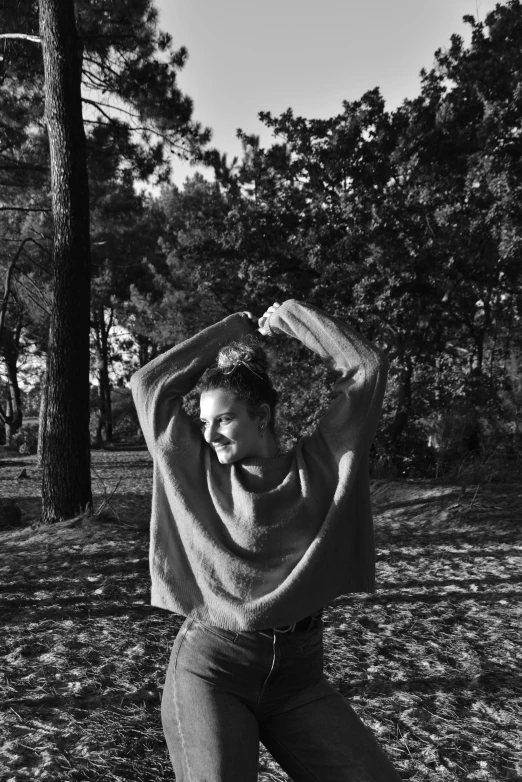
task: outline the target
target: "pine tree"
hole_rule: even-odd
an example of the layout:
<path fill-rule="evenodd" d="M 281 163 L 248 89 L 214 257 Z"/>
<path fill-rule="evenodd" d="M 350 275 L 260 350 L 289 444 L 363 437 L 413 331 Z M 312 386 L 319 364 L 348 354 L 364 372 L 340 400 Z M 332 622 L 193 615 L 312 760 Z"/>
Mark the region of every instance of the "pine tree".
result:
<path fill-rule="evenodd" d="M 90 474 L 89 407 L 90 242 L 89 197 L 85 138 L 81 100 L 81 80 L 82 54 L 76 28 L 74 3 L 57 0 L 40 0 L 40 31 L 44 65 L 45 106 L 50 152 L 54 234 L 53 243 L 53 298 L 49 335 L 47 370 L 47 409 L 42 440 L 42 480 L 43 520 L 47 522 L 70 517 L 92 505 Z"/>
<path fill-rule="evenodd" d="M 157 12 L 151 0 L 93 0 L 79 1 L 40 0 L 40 32 L 38 36 L 38 8 L 32 0 L 25 0 L 18 9 L 1 7 L 0 20 L 5 53 L 0 72 L 0 92 L 4 95 L 15 85 L 24 98 L 27 114 L 23 117 L 15 101 L 7 102 L 7 119 L 0 128 L 10 138 L 0 157 L 0 171 L 4 171 L 4 190 L 0 189 L 0 209 L 49 210 L 46 183 L 48 169 L 29 158 L 34 127 L 43 132 L 42 82 L 45 90 L 46 118 L 50 155 L 54 231 L 53 252 L 53 301 L 49 339 L 45 426 L 43 435 L 43 518 L 49 522 L 75 514 L 91 503 L 88 430 L 89 296 L 90 263 L 88 163 L 94 199 L 97 178 L 123 177 L 167 179 L 172 151 L 195 157 L 210 134 L 191 119 L 192 103 L 177 87 L 176 75 L 186 60 L 186 50 L 173 51 L 171 39 L 157 29 Z M 44 177 L 40 188 L 35 182 L 35 204 L 27 203 L 27 192 L 21 196 L 22 206 L 14 206 L 5 189 L 21 186 L 23 170 Z M 42 46 L 44 69 L 33 51 L 27 58 L 27 47 Z M 82 117 L 82 105 L 88 109 Z"/>

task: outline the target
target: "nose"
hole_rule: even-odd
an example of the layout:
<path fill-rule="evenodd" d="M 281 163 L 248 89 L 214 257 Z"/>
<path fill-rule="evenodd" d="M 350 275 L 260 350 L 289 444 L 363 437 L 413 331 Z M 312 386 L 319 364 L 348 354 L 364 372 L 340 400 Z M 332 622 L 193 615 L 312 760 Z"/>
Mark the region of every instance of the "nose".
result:
<path fill-rule="evenodd" d="M 204 432 L 204 437 L 206 442 L 210 444 L 219 438 L 219 434 L 218 429 L 219 427 L 217 422 L 209 422 L 207 426 L 205 427 Z"/>

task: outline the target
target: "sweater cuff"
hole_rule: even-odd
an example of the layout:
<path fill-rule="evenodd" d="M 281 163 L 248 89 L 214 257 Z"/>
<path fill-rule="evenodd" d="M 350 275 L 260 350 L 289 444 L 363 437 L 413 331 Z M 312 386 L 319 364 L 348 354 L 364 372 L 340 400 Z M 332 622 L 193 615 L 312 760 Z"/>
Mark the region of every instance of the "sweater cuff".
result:
<path fill-rule="evenodd" d="M 272 336 L 286 333 L 281 329 L 277 328 L 273 323 L 274 319 L 277 320 L 277 317 L 283 312 L 292 307 L 296 300 L 294 299 L 288 299 L 280 305 L 277 309 L 270 313 L 268 320 L 264 323 L 264 328 L 267 332 L 267 336 Z"/>

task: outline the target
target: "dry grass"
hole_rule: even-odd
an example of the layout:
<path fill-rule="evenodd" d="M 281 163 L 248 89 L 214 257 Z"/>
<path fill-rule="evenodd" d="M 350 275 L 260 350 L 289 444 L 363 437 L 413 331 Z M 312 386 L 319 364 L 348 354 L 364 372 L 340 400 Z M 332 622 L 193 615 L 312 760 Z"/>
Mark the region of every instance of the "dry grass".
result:
<path fill-rule="evenodd" d="M 461 487 L 376 482 L 374 489 L 378 542 L 378 590 L 375 595 L 340 598 L 326 612 L 327 673 L 381 740 L 405 780 L 447 780 L 522 780 L 521 600 L 522 596 L 522 486 Z M 151 467 L 147 453 L 94 453 L 98 504 L 122 480 L 110 504 L 119 518 L 103 515 L 97 520 L 0 533 L 0 577 L 3 592 L 0 691 L 1 704 L 0 780 L 25 780 L 128 780 L 154 782 L 173 779 L 159 719 L 161 692 L 169 651 L 182 619 L 150 607 L 147 549 Z M 38 517 L 39 476 L 30 456 L 0 467 L 0 496 L 15 498 L 27 519 Z M 259 779 L 264 782 L 288 779 L 264 751 L 261 756 Z M 16 480 L 24 461 L 30 478 Z"/>

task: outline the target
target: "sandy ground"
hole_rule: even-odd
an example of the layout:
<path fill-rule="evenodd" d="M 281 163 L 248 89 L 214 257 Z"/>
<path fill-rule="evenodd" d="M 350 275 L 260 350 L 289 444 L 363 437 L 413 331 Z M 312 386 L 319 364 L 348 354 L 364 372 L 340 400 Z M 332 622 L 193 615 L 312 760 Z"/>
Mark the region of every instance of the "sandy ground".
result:
<path fill-rule="evenodd" d="M 457 486 L 381 481 L 373 484 L 378 556 L 378 588 L 375 594 L 340 597 L 326 612 L 326 671 L 332 680 L 375 733 L 405 779 L 418 781 L 522 780 L 522 641 L 522 485 Z M 152 464 L 146 452 L 96 452 L 93 456 L 93 478 L 97 508 L 109 497 L 107 512 L 98 519 L 0 532 L 1 634 L 0 641 L 0 781 L 25 780 L 173 780 L 173 776 L 161 730 L 159 704 L 170 649 L 182 618 L 149 607 L 148 534 Z M 32 457 L 0 456 L 0 497 L 15 499 L 26 523 L 38 520 L 40 477 Z M 260 757 L 259 781 L 288 779 L 264 749 Z M 25 465 L 28 478 L 17 478 Z"/>

